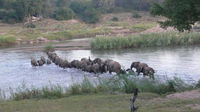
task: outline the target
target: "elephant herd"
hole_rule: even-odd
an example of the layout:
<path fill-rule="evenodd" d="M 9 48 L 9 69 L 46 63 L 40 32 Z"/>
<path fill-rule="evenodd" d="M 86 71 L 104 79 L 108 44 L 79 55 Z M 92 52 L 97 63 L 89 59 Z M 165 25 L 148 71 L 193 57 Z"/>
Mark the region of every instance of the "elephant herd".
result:
<path fill-rule="evenodd" d="M 110 73 L 114 72 L 118 74 L 121 73 L 125 73 L 130 70 L 133 71 L 132 69 L 135 68 L 138 75 L 141 73 L 143 73 L 144 76 L 149 76 L 150 78 L 154 78 L 154 75 L 155 71 L 150 67 L 146 64 L 145 63 L 135 62 L 132 63 L 129 69 L 125 70 L 123 70 L 120 64 L 120 63 L 110 59 L 105 60 L 99 59 L 101 58 L 96 58 L 93 60 L 91 60 L 89 56 L 89 58 L 83 58 L 80 60 L 74 60 L 70 62 L 61 58 L 54 52 L 47 52 L 48 58 L 49 59 L 45 59 L 43 56 L 39 59 L 41 60 L 37 60 L 33 58 L 32 57 L 31 62 L 32 66 L 41 66 L 45 64 L 49 65 L 49 64 L 53 63 L 58 66 L 64 69 L 69 68 L 74 68 L 79 69 L 86 72 L 98 74 L 96 73 L 104 73 L 108 72 Z"/>

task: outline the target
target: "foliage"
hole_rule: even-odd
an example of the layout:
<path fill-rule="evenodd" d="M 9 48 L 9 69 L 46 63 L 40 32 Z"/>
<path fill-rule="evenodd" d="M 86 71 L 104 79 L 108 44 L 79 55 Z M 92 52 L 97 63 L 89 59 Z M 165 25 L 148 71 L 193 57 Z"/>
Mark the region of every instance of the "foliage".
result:
<path fill-rule="evenodd" d="M 15 43 L 16 39 L 13 37 L 12 36 L 0 35 L 0 46 L 7 46 L 12 44 Z"/>
<path fill-rule="evenodd" d="M 164 27 L 170 26 L 174 27 L 180 31 L 189 30 L 193 27 L 191 26 L 195 24 L 194 23 L 200 20 L 200 8 L 199 10 L 200 5 L 200 1 L 198 0 L 165 0 L 162 5 L 158 4 L 154 4 L 153 9 L 152 7 L 151 13 L 154 15 L 163 16 L 169 18 L 166 21 L 162 22 L 160 22 L 161 26 Z"/>
<path fill-rule="evenodd" d="M 114 17 L 110 20 L 114 21 L 118 21 L 120 20 L 116 17 Z"/>
<path fill-rule="evenodd" d="M 188 45 L 199 44 L 200 42 L 200 34 L 196 32 L 186 33 L 182 33 L 168 32 L 166 33 L 158 33 L 142 34 L 125 37 L 96 37 L 91 43 L 92 48 L 95 49 L 112 49 L 131 48 L 148 47 L 165 46 L 171 46 L 184 45 Z"/>
<path fill-rule="evenodd" d="M 133 13 L 132 16 L 134 18 L 141 18 L 142 16 L 137 13 Z"/>
<path fill-rule="evenodd" d="M 55 49 L 52 45 L 48 45 L 44 47 L 44 52 L 47 52 L 45 53 L 50 52 L 54 52 L 55 50 Z"/>
<path fill-rule="evenodd" d="M 82 20 L 87 23 L 95 23 L 99 21 L 99 17 L 100 17 L 99 11 L 93 7 L 92 6 L 90 2 L 76 1 L 75 1 L 71 3 L 70 7 L 81 19 Z"/>
<path fill-rule="evenodd" d="M 69 8 L 58 8 L 54 13 L 53 17 L 57 20 L 66 20 L 73 19 L 75 15 L 73 11 Z"/>

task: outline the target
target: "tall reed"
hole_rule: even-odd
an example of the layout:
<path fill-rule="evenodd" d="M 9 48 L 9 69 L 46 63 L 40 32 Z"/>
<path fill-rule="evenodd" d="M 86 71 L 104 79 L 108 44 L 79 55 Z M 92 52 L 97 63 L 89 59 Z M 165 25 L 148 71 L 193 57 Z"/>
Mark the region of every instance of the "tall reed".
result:
<path fill-rule="evenodd" d="M 169 46 L 186 45 L 199 44 L 200 42 L 200 33 L 196 32 L 187 33 L 169 32 L 165 32 L 167 33 L 155 33 L 143 34 L 133 35 L 125 37 L 121 36 L 117 37 L 96 37 L 93 41 L 92 39 L 91 45 L 93 49 L 113 49 L 132 48 L 148 47 L 159 46 Z"/>

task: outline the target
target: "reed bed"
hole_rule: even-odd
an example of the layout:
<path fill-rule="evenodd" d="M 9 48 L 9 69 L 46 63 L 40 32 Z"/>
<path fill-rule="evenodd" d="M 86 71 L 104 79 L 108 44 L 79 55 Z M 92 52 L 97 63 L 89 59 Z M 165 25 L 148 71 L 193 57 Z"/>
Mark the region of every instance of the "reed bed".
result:
<path fill-rule="evenodd" d="M 0 48 L 2 46 L 6 46 L 14 44 L 16 41 L 17 40 L 13 37 L 12 36 L 0 35 Z"/>
<path fill-rule="evenodd" d="M 188 33 L 184 32 L 185 33 L 173 32 L 166 32 L 164 33 L 153 33 L 143 34 L 133 35 L 125 37 L 124 36 L 114 37 L 96 37 L 91 43 L 92 48 L 95 49 L 114 49 L 131 48 L 150 47 L 156 47 L 169 46 L 173 46 L 188 45 L 199 44 L 200 42 L 200 33 L 196 32 L 192 32 Z"/>

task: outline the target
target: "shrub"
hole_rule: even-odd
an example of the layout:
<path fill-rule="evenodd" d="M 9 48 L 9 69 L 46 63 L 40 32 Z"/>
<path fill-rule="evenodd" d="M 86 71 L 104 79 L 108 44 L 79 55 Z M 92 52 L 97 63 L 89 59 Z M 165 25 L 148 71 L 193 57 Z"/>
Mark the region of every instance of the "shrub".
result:
<path fill-rule="evenodd" d="M 0 35 L 0 46 L 6 46 L 14 44 L 16 42 L 16 38 L 12 37 L 13 36 Z"/>
<path fill-rule="evenodd" d="M 32 23 L 29 23 L 24 26 L 27 28 L 36 28 L 36 25 Z"/>
<path fill-rule="evenodd" d="M 142 16 L 137 13 L 133 13 L 132 16 L 134 18 L 141 18 Z"/>
<path fill-rule="evenodd" d="M 97 23 L 99 21 L 100 15 L 98 11 L 96 9 L 92 8 L 87 8 L 89 9 L 86 9 L 81 17 L 82 20 L 87 23 L 92 24 Z"/>
<path fill-rule="evenodd" d="M 98 9 L 93 8 L 90 2 L 80 1 L 75 1 L 70 4 L 70 8 L 74 11 L 81 20 L 87 23 L 93 23 L 91 24 L 98 22 L 99 20 L 100 15 L 99 11 L 96 10 Z"/>
<path fill-rule="evenodd" d="M 116 17 L 114 17 L 110 20 L 113 21 L 118 21 L 120 20 Z"/>
<path fill-rule="evenodd" d="M 44 52 L 47 52 L 45 53 L 50 52 L 54 52 L 55 50 L 55 49 L 52 45 L 48 45 L 44 47 Z"/>
<path fill-rule="evenodd" d="M 72 10 L 69 8 L 58 8 L 55 12 L 53 16 L 53 18 L 55 18 L 57 20 L 68 20 L 73 18 L 74 17 L 74 13 L 73 10 Z"/>

